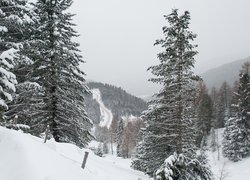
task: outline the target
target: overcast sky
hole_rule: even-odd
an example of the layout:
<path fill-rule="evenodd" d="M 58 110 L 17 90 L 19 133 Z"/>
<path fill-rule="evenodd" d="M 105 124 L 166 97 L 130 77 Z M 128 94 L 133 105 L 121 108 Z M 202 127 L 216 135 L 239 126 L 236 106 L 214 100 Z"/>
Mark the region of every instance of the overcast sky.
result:
<path fill-rule="evenodd" d="M 146 81 L 153 75 L 145 70 L 150 66 L 158 63 L 156 56 L 159 48 L 153 46 L 155 40 L 163 37 L 162 31 L 162 27 L 166 25 L 166 21 L 162 16 L 171 13 L 172 8 L 178 8 L 180 13 L 187 9 L 191 14 L 191 20 L 190 29 L 199 36 L 195 41 L 198 46 L 199 55 L 196 56 L 196 72 L 199 73 L 222 64 L 250 56 L 250 0 L 75 0 L 71 11 L 76 14 L 74 19 L 77 26 L 76 30 L 79 32 L 80 36 L 77 40 L 81 44 L 80 48 L 86 62 L 82 68 L 87 75 L 87 79 L 116 85 L 121 87 L 131 93 L 138 96 L 151 94 L 157 91 L 157 87 L 153 83 Z"/>

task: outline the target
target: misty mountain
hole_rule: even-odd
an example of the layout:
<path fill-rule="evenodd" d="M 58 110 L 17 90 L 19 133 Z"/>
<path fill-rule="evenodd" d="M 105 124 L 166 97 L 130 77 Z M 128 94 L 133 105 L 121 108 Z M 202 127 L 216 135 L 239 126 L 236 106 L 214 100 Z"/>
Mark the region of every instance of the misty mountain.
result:
<path fill-rule="evenodd" d="M 203 79 L 209 89 L 210 89 L 213 87 L 219 88 L 222 84 L 222 83 L 226 81 L 229 85 L 233 85 L 234 82 L 239 79 L 239 73 L 243 64 L 246 62 L 250 62 L 250 57 L 247 58 L 239 60 L 237 60 L 233 62 L 225 64 L 216 68 L 214 68 L 205 72 L 200 75 Z"/>
<path fill-rule="evenodd" d="M 89 82 L 87 86 L 91 89 L 99 89 L 101 96 L 103 102 L 106 107 L 112 111 L 112 114 L 120 117 L 129 115 L 138 116 L 142 113 L 141 112 L 147 108 L 147 105 L 145 101 L 139 98 L 128 93 L 124 90 L 122 88 L 111 85 L 98 82 Z M 100 115 L 101 117 L 100 109 L 99 105 L 96 100 L 93 99 L 92 94 L 90 95 L 86 95 L 85 102 L 86 100 L 86 110 L 88 114 L 89 117 L 93 120 L 94 124 L 98 124 L 100 121 Z"/>

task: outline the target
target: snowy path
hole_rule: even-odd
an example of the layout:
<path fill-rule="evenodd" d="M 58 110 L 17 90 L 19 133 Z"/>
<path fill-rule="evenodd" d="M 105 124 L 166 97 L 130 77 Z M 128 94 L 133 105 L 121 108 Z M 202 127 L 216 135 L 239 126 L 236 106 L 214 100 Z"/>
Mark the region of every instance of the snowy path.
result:
<path fill-rule="evenodd" d="M 91 151 L 87 149 L 80 149 L 74 145 L 65 143 L 57 143 L 53 140 L 49 140 L 48 143 L 44 144 L 42 139 L 26 134 L 12 130 L 10 130 L 0 127 L 0 180 L 85 180 L 139 180 L 137 179 L 145 180 L 149 180 L 149 178 L 141 172 L 130 169 L 130 160 L 126 160 L 112 156 L 108 156 L 103 158 L 97 156 Z M 89 156 L 86 164 L 85 169 L 81 169 L 81 165 L 85 151 L 89 151 Z"/>
<path fill-rule="evenodd" d="M 93 89 L 91 90 L 93 94 L 93 99 L 94 99 L 99 103 L 100 107 L 101 116 L 101 120 L 99 125 L 102 127 L 103 127 L 107 126 L 105 127 L 109 128 L 112 122 L 113 116 L 112 112 L 105 106 L 101 98 L 101 94 L 99 89 Z"/>

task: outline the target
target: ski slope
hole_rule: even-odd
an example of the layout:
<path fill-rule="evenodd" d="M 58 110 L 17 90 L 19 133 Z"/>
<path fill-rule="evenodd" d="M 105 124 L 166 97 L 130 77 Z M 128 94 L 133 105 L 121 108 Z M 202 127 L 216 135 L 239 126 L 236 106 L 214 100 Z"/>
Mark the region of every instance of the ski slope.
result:
<path fill-rule="evenodd" d="M 0 127 L 0 180 L 118 180 L 149 180 L 149 178 L 141 172 L 130 169 L 130 160 L 126 160 L 110 156 L 103 158 L 97 156 L 91 151 L 87 149 L 80 149 L 74 145 L 65 143 L 57 143 L 53 140 L 48 141 L 48 143 L 44 144 L 42 139 L 21 132 L 10 130 Z M 81 165 L 85 151 L 89 151 L 89 157 L 87 161 L 85 169 L 81 169 Z"/>
<path fill-rule="evenodd" d="M 106 127 L 105 126 L 108 128 L 109 128 L 112 122 L 113 116 L 112 112 L 105 106 L 101 98 L 101 93 L 99 89 L 92 89 L 93 99 L 94 99 L 98 102 L 100 106 L 101 118 L 100 124 L 98 124 L 102 127 Z"/>

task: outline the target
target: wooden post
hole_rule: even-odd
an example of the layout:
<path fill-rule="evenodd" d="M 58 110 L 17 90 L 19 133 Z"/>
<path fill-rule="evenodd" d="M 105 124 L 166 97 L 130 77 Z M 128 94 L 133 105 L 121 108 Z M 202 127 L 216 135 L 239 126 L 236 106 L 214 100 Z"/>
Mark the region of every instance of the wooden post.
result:
<path fill-rule="evenodd" d="M 84 169 L 86 164 L 89 152 L 85 152 L 84 158 L 83 161 L 81 168 Z"/>
<path fill-rule="evenodd" d="M 45 136 L 44 143 L 46 143 L 48 136 L 49 128 L 50 126 L 48 124 L 45 132 Z"/>
<path fill-rule="evenodd" d="M 18 116 L 16 115 L 15 115 L 13 123 L 15 127 L 17 124 Z"/>

